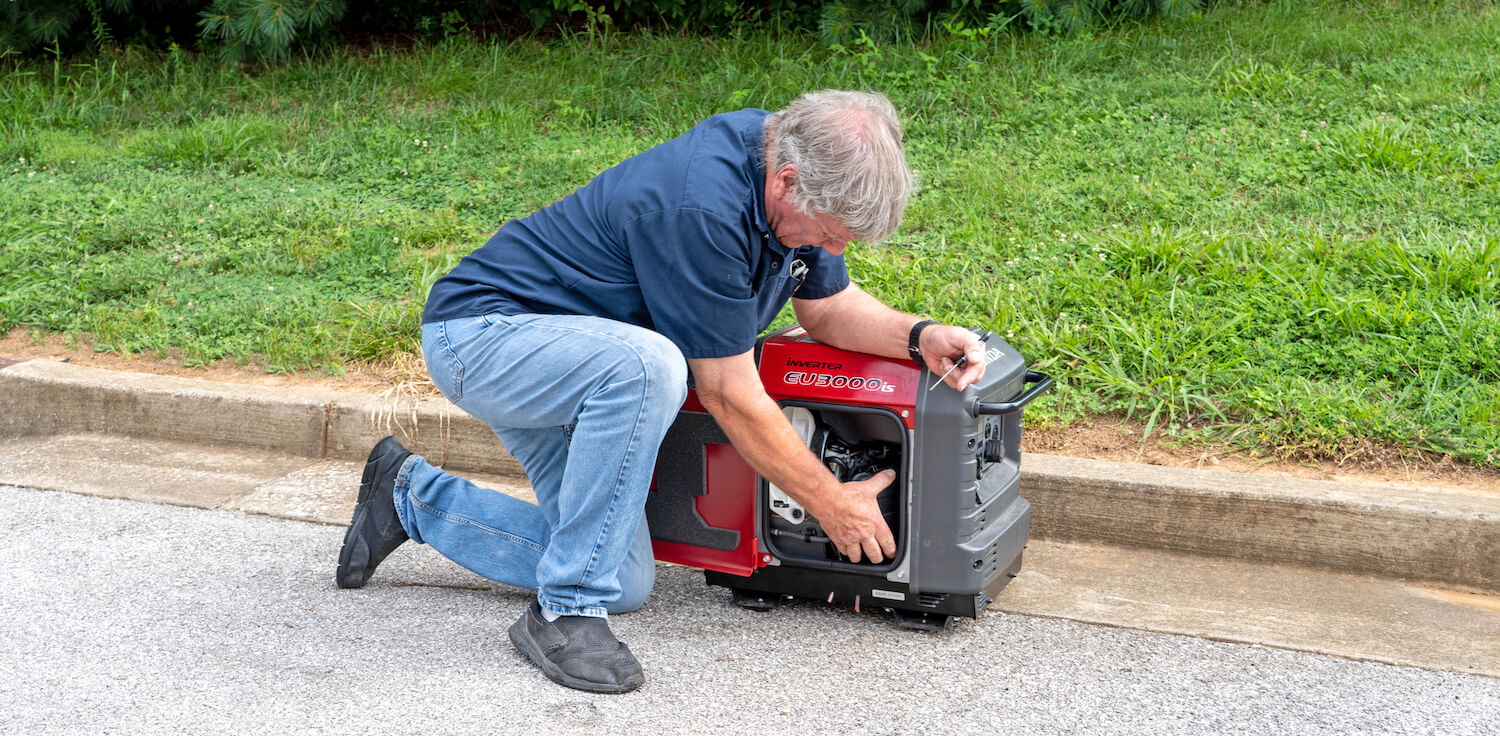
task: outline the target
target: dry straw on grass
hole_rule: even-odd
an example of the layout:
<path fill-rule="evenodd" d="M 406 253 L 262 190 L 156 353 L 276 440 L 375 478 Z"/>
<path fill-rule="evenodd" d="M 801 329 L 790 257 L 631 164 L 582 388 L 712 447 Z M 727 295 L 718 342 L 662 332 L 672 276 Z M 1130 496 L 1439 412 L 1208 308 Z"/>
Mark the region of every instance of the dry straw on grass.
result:
<path fill-rule="evenodd" d="M 380 399 L 371 409 L 371 426 L 381 433 L 396 435 L 406 444 L 417 445 L 421 439 L 421 407 L 423 400 L 442 395 L 430 379 L 421 355 L 405 352 L 386 364 L 371 367 L 371 372 L 381 375 L 388 387 L 376 396 Z M 451 404 L 445 401 L 434 402 L 437 406 L 437 441 L 441 451 L 435 465 L 442 467 L 446 465 L 451 437 Z"/>

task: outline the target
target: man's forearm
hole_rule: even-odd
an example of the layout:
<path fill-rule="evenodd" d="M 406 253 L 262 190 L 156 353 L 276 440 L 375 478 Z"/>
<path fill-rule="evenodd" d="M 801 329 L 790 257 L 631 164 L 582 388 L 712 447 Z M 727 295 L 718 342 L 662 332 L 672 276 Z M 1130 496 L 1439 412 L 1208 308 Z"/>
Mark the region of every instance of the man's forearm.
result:
<path fill-rule="evenodd" d="M 921 318 L 894 309 L 852 284 L 837 295 L 818 300 L 799 300 L 794 303 L 799 321 L 812 337 L 820 342 L 851 351 L 894 358 L 903 358 L 908 356 L 907 346 L 911 329 Z"/>
<path fill-rule="evenodd" d="M 728 437 L 751 467 L 773 484 L 784 490 L 816 517 L 824 513 L 826 504 L 838 495 L 839 483 L 828 469 L 822 465 L 795 431 L 775 402 L 762 392 L 756 397 L 746 392 L 735 396 L 704 397 L 700 392 L 700 398 Z"/>
<path fill-rule="evenodd" d="M 844 349 L 891 358 L 907 358 L 912 329 L 921 318 L 892 309 L 852 284 L 837 295 L 817 300 L 793 300 L 799 320 L 815 340 Z M 985 356 L 982 343 L 977 336 L 965 329 L 948 325 L 934 325 L 921 331 L 919 349 L 927 368 L 946 377 L 943 381 L 958 391 L 978 381 L 983 376 Z M 948 370 L 964 357 L 965 365 L 953 371 Z"/>
<path fill-rule="evenodd" d="M 759 474 L 788 493 L 821 523 L 823 529 L 840 552 L 856 562 L 864 558 L 876 562 L 896 552 L 895 540 L 876 503 L 877 494 L 895 480 L 895 471 L 885 470 L 866 480 L 840 482 L 811 452 L 774 401 L 763 390 L 751 351 L 736 356 L 688 360 L 696 382 L 699 401 L 709 410 L 744 459 Z"/>

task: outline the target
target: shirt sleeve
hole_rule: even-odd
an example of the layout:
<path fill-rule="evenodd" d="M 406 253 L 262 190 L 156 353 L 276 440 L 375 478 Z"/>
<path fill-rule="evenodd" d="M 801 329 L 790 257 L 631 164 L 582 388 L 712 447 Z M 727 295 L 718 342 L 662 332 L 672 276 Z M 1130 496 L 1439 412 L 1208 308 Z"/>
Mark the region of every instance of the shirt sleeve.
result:
<path fill-rule="evenodd" d="M 702 209 L 675 209 L 644 214 L 626 223 L 624 237 L 654 330 L 673 341 L 688 359 L 718 358 L 741 354 L 752 349 L 756 341 L 757 313 L 751 270 L 751 243 L 742 229 Z"/>

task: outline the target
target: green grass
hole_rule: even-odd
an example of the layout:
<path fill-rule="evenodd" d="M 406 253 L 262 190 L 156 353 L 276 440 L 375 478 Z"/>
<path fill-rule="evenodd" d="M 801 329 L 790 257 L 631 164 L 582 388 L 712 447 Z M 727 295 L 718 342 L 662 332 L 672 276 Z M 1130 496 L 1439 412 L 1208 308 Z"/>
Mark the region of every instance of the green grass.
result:
<path fill-rule="evenodd" d="M 1122 25 L 1061 37 L 954 32 L 921 44 L 826 47 L 807 37 L 752 34 L 725 39 L 648 34 L 490 44 L 457 40 L 410 50 L 345 50 L 248 73 L 193 56 L 123 50 L 59 65 L 4 62 L 0 114 L 0 328 L 23 325 L 89 337 L 99 349 L 177 356 L 190 364 L 232 358 L 277 371 L 338 371 L 348 361 L 387 359 L 416 347 L 418 314 L 428 284 L 507 219 L 523 215 L 571 191 L 599 170 L 716 112 L 749 106 L 775 109 L 808 88 L 855 87 L 886 91 L 906 117 L 909 153 L 925 184 L 892 242 L 850 250 L 855 279 L 899 308 L 996 330 L 1064 385 L 1028 416 L 1056 425 L 1120 411 L 1187 441 L 1223 440 L 1305 456 L 1338 455 L 1373 440 L 1500 467 L 1500 48 L 1500 15 L 1489 3 L 1425 4 L 1318 2 L 1227 3 L 1186 21 Z"/>

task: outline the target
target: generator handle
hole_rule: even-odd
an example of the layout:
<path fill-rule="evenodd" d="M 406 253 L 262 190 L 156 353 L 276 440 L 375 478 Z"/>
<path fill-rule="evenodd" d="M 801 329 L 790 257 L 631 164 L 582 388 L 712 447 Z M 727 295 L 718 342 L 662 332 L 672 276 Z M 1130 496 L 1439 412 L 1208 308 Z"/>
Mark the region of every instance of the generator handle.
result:
<path fill-rule="evenodd" d="M 1034 384 L 1031 388 L 1008 401 L 994 403 L 980 402 L 976 401 L 971 411 L 974 416 L 989 415 L 1005 415 L 1019 412 L 1039 396 L 1052 388 L 1055 381 L 1049 376 L 1039 372 L 1027 371 L 1024 377 L 1023 385 Z"/>

